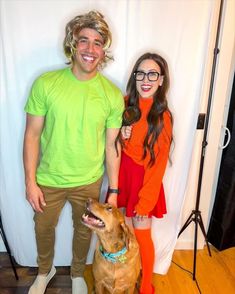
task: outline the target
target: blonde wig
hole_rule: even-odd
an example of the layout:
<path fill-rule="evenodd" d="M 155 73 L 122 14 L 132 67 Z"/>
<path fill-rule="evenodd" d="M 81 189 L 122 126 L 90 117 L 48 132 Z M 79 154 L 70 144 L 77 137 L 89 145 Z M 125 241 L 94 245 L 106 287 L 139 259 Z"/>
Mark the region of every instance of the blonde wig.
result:
<path fill-rule="evenodd" d="M 104 16 L 100 12 L 96 11 L 90 11 L 88 13 L 74 17 L 66 26 L 66 33 L 63 44 L 65 54 L 69 61 L 68 64 L 73 64 L 75 52 L 76 52 L 76 47 L 77 37 L 80 31 L 85 28 L 90 28 L 95 30 L 102 36 L 104 43 L 103 47 L 105 54 L 105 56 L 102 62 L 102 65 L 105 65 L 108 60 L 112 60 L 114 58 L 109 55 L 108 49 L 111 45 L 112 41 L 112 36 L 110 31 L 108 25 L 104 19 Z"/>

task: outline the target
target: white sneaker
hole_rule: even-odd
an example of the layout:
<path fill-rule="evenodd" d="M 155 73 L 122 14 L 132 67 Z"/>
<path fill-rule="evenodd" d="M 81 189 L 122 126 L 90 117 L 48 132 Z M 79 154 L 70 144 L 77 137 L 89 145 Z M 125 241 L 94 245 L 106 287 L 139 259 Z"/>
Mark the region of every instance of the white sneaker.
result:
<path fill-rule="evenodd" d="M 88 292 L 87 284 L 86 283 L 83 277 L 75 277 L 77 278 L 72 278 L 72 294 L 87 294 Z"/>
<path fill-rule="evenodd" d="M 41 274 L 37 275 L 37 276 L 34 282 L 30 288 L 28 294 L 44 294 L 47 286 L 49 282 L 55 274 L 56 272 L 56 270 L 54 266 L 53 265 L 50 271 L 47 275 Z"/>

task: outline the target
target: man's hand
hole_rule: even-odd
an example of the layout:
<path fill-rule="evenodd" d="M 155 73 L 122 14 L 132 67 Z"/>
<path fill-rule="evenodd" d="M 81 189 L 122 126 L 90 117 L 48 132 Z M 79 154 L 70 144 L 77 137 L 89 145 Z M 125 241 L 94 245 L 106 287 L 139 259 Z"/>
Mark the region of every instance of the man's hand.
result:
<path fill-rule="evenodd" d="M 107 202 L 115 207 L 117 207 L 117 197 L 118 197 L 116 193 L 110 193 L 108 197 L 108 198 Z"/>
<path fill-rule="evenodd" d="M 36 212 L 43 212 L 43 206 L 46 206 L 46 202 L 45 201 L 44 196 L 41 190 L 38 186 L 37 184 L 28 184 L 26 190 L 26 197 L 28 201 L 32 207 Z"/>

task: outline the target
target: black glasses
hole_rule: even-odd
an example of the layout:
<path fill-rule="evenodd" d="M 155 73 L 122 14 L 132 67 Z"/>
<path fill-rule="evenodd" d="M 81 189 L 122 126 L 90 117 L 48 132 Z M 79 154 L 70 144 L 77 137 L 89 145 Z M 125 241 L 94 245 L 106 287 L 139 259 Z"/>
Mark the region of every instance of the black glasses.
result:
<path fill-rule="evenodd" d="M 147 72 L 139 71 L 135 71 L 134 74 L 134 79 L 137 81 L 143 81 L 145 78 L 146 75 L 148 79 L 150 81 L 157 81 L 160 75 L 161 74 L 155 71 L 151 71 L 146 73 Z"/>

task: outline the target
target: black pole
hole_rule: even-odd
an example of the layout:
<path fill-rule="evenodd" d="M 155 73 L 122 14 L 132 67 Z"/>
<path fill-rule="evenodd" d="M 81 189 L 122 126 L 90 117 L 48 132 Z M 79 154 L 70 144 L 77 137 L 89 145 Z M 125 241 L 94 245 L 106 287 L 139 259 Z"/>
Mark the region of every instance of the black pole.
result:
<path fill-rule="evenodd" d="M 12 267 L 16 280 L 18 280 L 19 279 L 15 266 L 12 256 L 10 248 L 5 234 L 3 226 L 1 216 L 1 212 L 0 214 L 0 234 L 1 236 L 7 251 L 10 261 Z"/>
<path fill-rule="evenodd" d="M 223 4 L 224 0 L 221 0 L 220 4 L 220 8 L 218 21 L 216 37 L 214 52 L 213 62 L 212 67 L 210 84 L 208 100 L 206 116 L 205 121 L 204 134 L 202 143 L 201 158 L 198 183 L 197 198 L 196 202 L 195 211 L 199 209 L 201 190 L 202 176 L 203 172 L 205 153 L 205 149 L 208 143 L 207 142 L 207 137 L 208 129 L 210 114 L 211 105 L 213 92 L 215 73 L 217 60 L 217 56 L 220 51 L 218 47 L 219 39 L 220 35 L 221 21 L 223 9 Z"/>
<path fill-rule="evenodd" d="M 213 92 L 215 73 L 217 61 L 217 56 L 220 51 L 218 47 L 219 40 L 220 36 L 221 22 L 222 17 L 224 0 L 221 0 L 220 3 L 219 17 L 218 19 L 216 37 L 214 52 L 210 83 L 209 93 L 207 107 L 205 122 L 204 130 L 204 134 L 202 143 L 200 163 L 198 180 L 196 200 L 195 209 L 193 210 L 183 226 L 182 227 L 178 235 L 178 238 L 181 234 L 188 226 L 192 221 L 195 223 L 194 242 L 194 252 L 193 275 L 193 280 L 197 279 L 196 278 L 196 263 L 197 245 L 198 229 L 198 225 L 199 225 L 204 236 L 209 254 L 211 257 L 211 253 L 206 233 L 205 228 L 202 221 L 201 212 L 199 209 L 201 194 L 201 189 L 202 179 L 204 164 L 205 154 L 206 148 L 208 144 L 207 139 L 208 128 L 210 115 L 211 105 Z"/>

